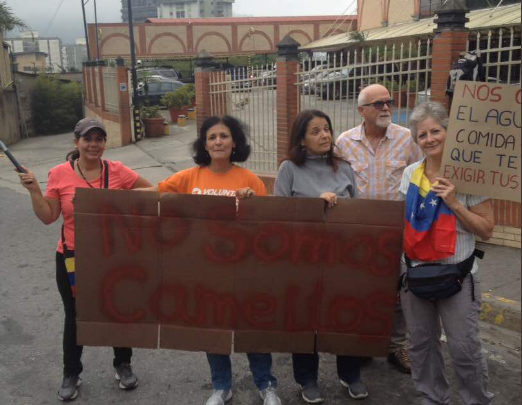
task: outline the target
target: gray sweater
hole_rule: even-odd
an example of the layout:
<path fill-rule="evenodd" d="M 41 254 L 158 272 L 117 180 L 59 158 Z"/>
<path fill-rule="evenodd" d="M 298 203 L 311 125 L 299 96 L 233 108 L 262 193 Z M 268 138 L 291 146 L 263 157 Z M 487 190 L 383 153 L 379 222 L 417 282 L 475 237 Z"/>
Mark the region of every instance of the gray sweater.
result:
<path fill-rule="evenodd" d="M 278 172 L 275 184 L 275 196 L 319 198 L 322 193 L 329 192 L 335 193 L 338 197 L 351 198 L 357 198 L 358 194 L 355 177 L 351 166 L 346 161 L 340 161 L 338 170 L 334 173 L 332 166 L 328 165 L 325 157 L 319 156 L 308 155 L 305 163 L 301 166 L 297 166 L 292 162 L 287 160 L 282 163 Z"/>

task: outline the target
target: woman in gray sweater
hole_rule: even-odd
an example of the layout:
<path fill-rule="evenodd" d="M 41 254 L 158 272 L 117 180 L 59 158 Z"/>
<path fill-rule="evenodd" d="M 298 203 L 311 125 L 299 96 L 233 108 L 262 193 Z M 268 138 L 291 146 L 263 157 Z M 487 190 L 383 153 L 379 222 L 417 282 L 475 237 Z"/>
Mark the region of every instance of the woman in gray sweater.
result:
<path fill-rule="evenodd" d="M 294 122 L 291 133 L 288 152 L 288 159 L 281 164 L 275 184 L 275 196 L 323 198 L 331 209 L 335 206 L 338 198 L 357 198 L 357 190 L 355 176 L 350 165 L 335 154 L 334 150 L 333 131 L 330 118 L 322 112 L 317 110 L 305 110 L 298 115 Z M 305 354 L 293 353 L 293 360 L 294 377 L 297 383 L 301 385 L 302 398 L 309 403 L 320 403 L 324 401 L 324 397 L 317 384 L 319 364 L 319 357 L 317 353 L 311 354 Z M 350 396 L 356 400 L 368 397 L 368 392 L 360 377 L 360 358 L 349 356 L 337 356 L 337 370 L 342 385 L 347 388 Z"/>

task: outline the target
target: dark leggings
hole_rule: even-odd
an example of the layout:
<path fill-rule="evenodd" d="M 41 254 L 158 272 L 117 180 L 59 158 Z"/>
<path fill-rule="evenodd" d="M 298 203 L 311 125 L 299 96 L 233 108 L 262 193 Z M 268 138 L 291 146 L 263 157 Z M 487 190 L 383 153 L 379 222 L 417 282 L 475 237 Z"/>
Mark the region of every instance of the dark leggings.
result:
<path fill-rule="evenodd" d="M 75 299 L 73 296 L 65 265 L 64 255 L 58 252 L 56 254 L 56 278 L 58 289 L 60 293 L 64 307 L 65 315 L 63 342 L 63 356 L 64 368 L 63 370 L 64 376 L 79 375 L 83 370 L 83 366 L 81 360 L 83 346 L 77 345 L 76 336 L 76 318 Z M 114 355 L 113 366 L 116 367 L 122 364 L 131 362 L 132 352 L 132 348 L 121 348 L 113 347 Z"/>
<path fill-rule="evenodd" d="M 319 366 L 319 357 L 317 352 L 310 354 L 303 354 L 295 353 L 292 355 L 293 359 L 293 368 L 295 381 L 303 387 L 312 383 L 317 383 Z M 350 384 L 360 381 L 361 357 L 345 356 L 337 355 L 337 367 L 338 377 L 342 380 Z"/>

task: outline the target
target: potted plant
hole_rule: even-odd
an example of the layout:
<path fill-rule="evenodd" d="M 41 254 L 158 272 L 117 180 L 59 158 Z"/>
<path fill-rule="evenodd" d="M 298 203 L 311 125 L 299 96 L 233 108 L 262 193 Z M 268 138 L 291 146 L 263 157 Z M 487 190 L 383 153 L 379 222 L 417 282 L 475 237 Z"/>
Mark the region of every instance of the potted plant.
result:
<path fill-rule="evenodd" d="M 190 101 L 189 96 L 184 86 L 174 91 L 175 92 L 168 93 L 162 98 L 161 103 L 167 107 L 171 118 L 172 122 L 178 122 L 178 115 L 186 115 L 186 110 L 190 105 Z"/>
<path fill-rule="evenodd" d="M 196 98 L 195 85 L 193 84 L 188 84 L 182 88 L 186 91 L 188 97 L 190 102 L 190 106 L 191 108 L 195 108 L 196 106 Z"/>
<path fill-rule="evenodd" d="M 145 129 L 145 133 L 147 137 L 158 137 L 164 135 L 164 126 L 165 118 L 160 114 L 158 106 L 145 106 L 142 110 L 142 120 L 144 124 Z"/>
<path fill-rule="evenodd" d="M 196 101 L 195 86 L 192 84 L 188 84 L 183 88 L 186 93 L 189 100 L 189 106 L 185 109 L 185 113 L 187 116 L 187 118 L 192 120 L 196 119 Z"/>

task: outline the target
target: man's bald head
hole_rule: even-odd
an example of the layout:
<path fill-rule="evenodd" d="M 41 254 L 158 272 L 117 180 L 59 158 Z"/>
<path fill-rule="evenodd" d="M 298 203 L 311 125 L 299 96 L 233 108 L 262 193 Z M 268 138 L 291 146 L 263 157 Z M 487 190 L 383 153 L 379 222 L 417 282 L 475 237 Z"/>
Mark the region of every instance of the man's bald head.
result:
<path fill-rule="evenodd" d="M 376 99 L 383 97 L 390 100 L 390 94 L 387 88 L 380 84 L 373 84 L 363 88 L 360 93 L 358 99 L 358 106 L 363 106 L 361 105 L 372 103 Z"/>
<path fill-rule="evenodd" d="M 392 118 L 391 97 L 387 88 L 380 84 L 372 84 L 362 89 L 359 95 L 358 102 L 358 110 L 365 123 L 367 129 L 370 127 L 386 128 L 391 124 Z M 375 107 L 375 102 L 385 103 L 378 107 L 380 108 Z"/>

